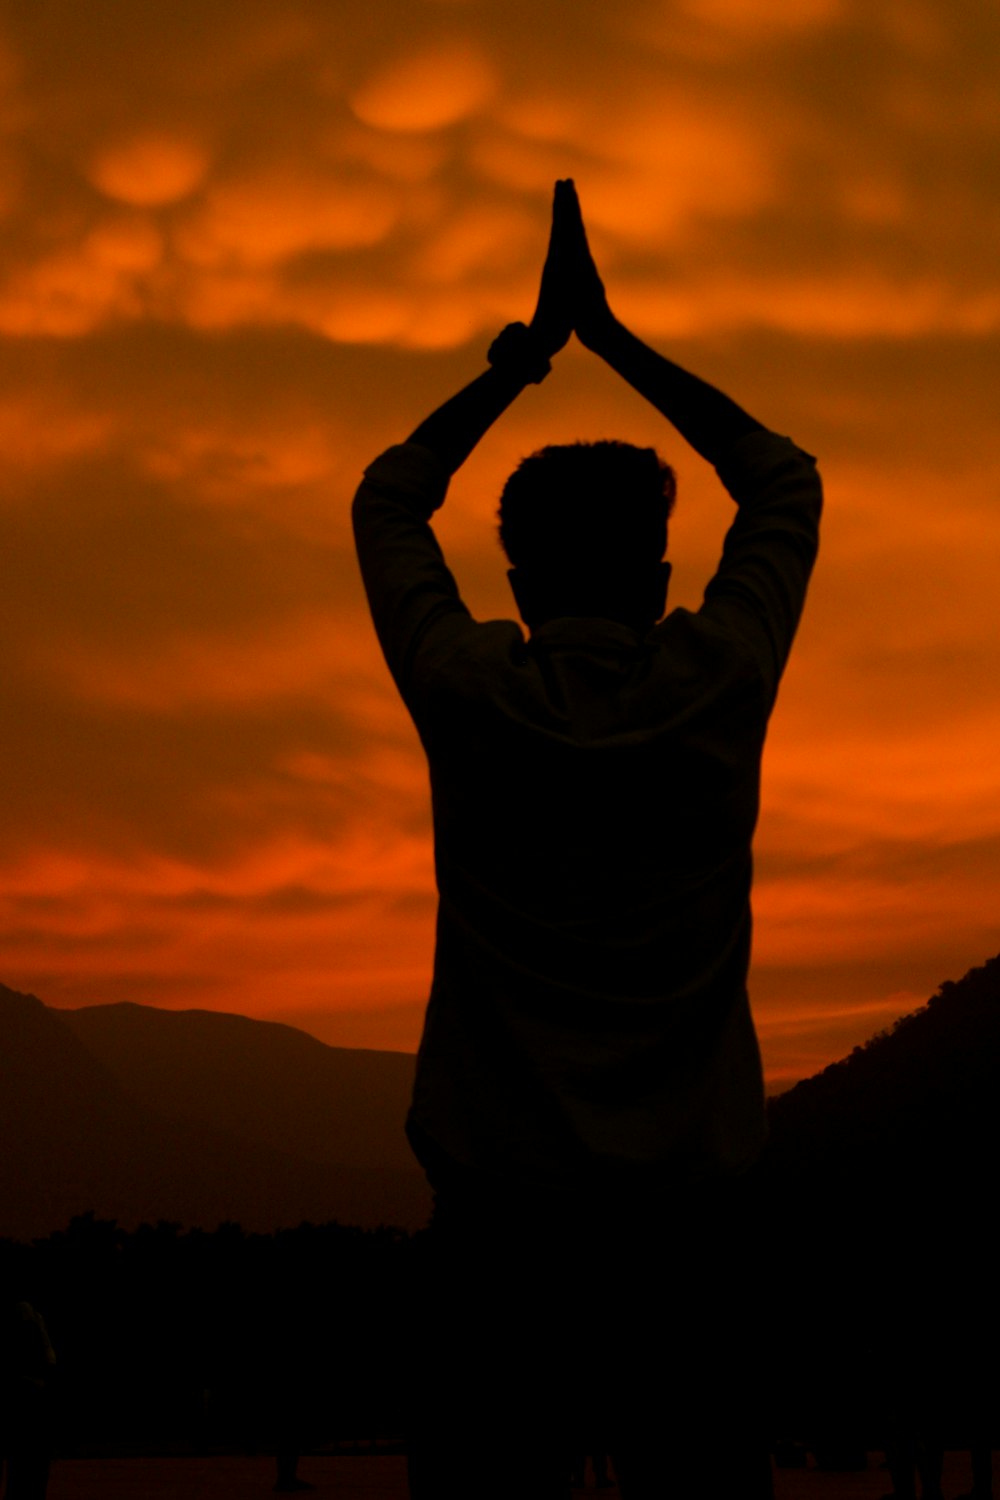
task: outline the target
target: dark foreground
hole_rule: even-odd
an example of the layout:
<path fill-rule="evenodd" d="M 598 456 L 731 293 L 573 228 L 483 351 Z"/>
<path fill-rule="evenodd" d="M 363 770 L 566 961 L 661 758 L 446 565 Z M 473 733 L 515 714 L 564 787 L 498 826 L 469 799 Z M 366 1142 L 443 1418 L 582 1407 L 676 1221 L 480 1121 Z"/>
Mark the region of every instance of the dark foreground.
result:
<path fill-rule="evenodd" d="M 62 1459 L 54 1463 L 47 1500 L 172 1500 L 246 1500 L 271 1495 L 274 1476 L 273 1460 L 259 1457 L 217 1456 L 211 1457 Z M 305 1456 L 300 1465 L 300 1476 L 316 1485 L 316 1496 L 339 1500 L 407 1500 L 405 1461 L 401 1456 Z M 814 1470 L 776 1470 L 776 1500 L 880 1500 L 890 1489 L 888 1475 L 880 1465 L 881 1454 L 872 1454 L 866 1472 L 839 1474 Z M 947 1500 L 968 1491 L 972 1483 L 967 1453 L 946 1454 L 943 1490 Z M 599 1492 L 591 1488 L 573 1493 L 582 1500 L 605 1493 L 613 1500 L 618 1491 Z M 1000 1466 L 995 1462 L 995 1480 L 1000 1477 Z"/>

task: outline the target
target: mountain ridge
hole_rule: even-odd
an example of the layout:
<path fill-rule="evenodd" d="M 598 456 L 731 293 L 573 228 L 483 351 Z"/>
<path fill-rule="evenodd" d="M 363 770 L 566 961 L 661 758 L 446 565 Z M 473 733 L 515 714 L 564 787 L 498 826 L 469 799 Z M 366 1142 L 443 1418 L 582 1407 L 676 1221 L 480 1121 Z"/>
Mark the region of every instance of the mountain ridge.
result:
<path fill-rule="evenodd" d="M 226 1109 L 238 1090 L 215 1092 L 205 1085 L 221 1049 L 191 1055 L 200 1063 L 180 1091 L 176 1063 L 191 1045 L 183 1014 L 137 1007 L 143 1047 L 114 1034 L 118 1007 L 97 1008 L 114 1014 L 74 1025 L 82 1013 L 55 1010 L 37 998 L 0 986 L 0 1236 L 25 1240 L 46 1234 L 88 1209 L 127 1226 L 164 1219 L 210 1228 L 227 1219 L 264 1231 L 309 1220 L 418 1228 L 427 1218 L 430 1194 L 402 1135 L 409 1090 L 405 1059 L 380 1070 L 380 1054 L 367 1053 L 366 1099 L 358 1103 L 358 1089 L 326 1107 L 322 1068 L 307 1101 L 298 1069 L 276 1066 L 267 1097 L 247 1091 L 243 1112 Z M 303 1136 L 331 1121 L 342 1126 L 336 1153 L 303 1151 Z M 159 1071 L 149 1063 L 156 1031 L 176 1032 Z M 331 1063 L 334 1077 L 349 1072 L 357 1059 L 347 1049 Z M 246 1020 L 255 1043 L 266 1024 Z M 283 1027 L 301 1038 L 308 1051 L 315 1039 Z M 199 1088 L 204 1094 L 200 1109 L 191 1106 Z M 245 1129 L 247 1118 L 260 1116 L 256 1128 Z M 136 1073 L 129 1076 L 128 1057 L 136 1058 Z M 274 1065 L 279 1061 L 270 1045 L 264 1049 Z"/>
<path fill-rule="evenodd" d="M 147 1104 L 158 1112 L 233 1131 L 248 1139 L 313 1161 L 349 1166 L 406 1168 L 415 1165 L 403 1132 L 416 1063 L 412 1055 L 332 1046 L 284 1023 L 198 1009 L 167 1011 L 127 1002 L 60 1011 L 65 1023 L 122 1085 L 138 1090 Z M 294 1087 L 295 1108 L 288 1108 Z"/>
<path fill-rule="evenodd" d="M 160 1218 L 208 1228 L 227 1218 L 264 1231 L 308 1220 L 418 1228 L 427 1220 L 430 1193 L 405 1140 L 404 1128 L 415 1064 L 413 1055 L 333 1047 L 284 1023 L 201 1010 L 168 1011 L 129 1002 L 61 1010 L 0 985 L 0 1236 L 27 1238 L 46 1233 L 87 1209 L 129 1225 Z M 770 1140 L 765 1159 L 766 1177 L 780 1198 L 884 1202 L 888 1194 L 926 1195 L 928 1185 L 969 1187 L 992 1180 L 1000 1150 L 1000 962 L 1000 955 L 941 985 L 927 1003 L 833 1064 L 768 1100 Z"/>
<path fill-rule="evenodd" d="M 992 1179 L 1000 1151 L 1000 1092 L 995 1084 L 1000 1066 L 1000 954 L 967 971 L 959 981 L 945 980 L 924 1005 L 905 1015 L 836 1062 L 769 1101 L 771 1169 L 790 1186 L 807 1180 L 849 1183 L 858 1194 L 927 1193 L 932 1185 L 971 1186 Z"/>

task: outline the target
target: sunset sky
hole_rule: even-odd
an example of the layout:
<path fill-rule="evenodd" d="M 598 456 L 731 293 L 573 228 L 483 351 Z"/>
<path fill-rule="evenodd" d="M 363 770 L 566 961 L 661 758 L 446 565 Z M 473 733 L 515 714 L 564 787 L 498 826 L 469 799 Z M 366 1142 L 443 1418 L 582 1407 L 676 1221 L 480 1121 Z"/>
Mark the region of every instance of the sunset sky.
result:
<path fill-rule="evenodd" d="M 0 8 L 0 443 L 0 685 L 0 981 L 60 1006 L 124 1000 L 285 1020 L 335 1044 L 415 1049 L 429 984 L 435 903 L 425 766 L 373 640 L 350 543 L 349 502 L 364 465 L 482 368 L 492 335 L 533 308 L 554 178 L 574 176 L 613 307 L 636 331 L 818 456 L 828 496 L 820 561 L 769 739 L 758 847 L 752 999 L 772 1084 L 813 1072 L 1000 949 L 1000 9 L 985 0 L 134 0 L 7 0 Z M 657 445 L 679 473 L 672 602 L 696 606 L 718 555 L 731 507 L 713 474 L 654 412 L 574 342 L 543 387 L 529 389 L 458 475 L 438 531 L 474 614 L 513 614 L 492 520 L 501 481 L 520 456 L 545 442 L 614 436 Z"/>

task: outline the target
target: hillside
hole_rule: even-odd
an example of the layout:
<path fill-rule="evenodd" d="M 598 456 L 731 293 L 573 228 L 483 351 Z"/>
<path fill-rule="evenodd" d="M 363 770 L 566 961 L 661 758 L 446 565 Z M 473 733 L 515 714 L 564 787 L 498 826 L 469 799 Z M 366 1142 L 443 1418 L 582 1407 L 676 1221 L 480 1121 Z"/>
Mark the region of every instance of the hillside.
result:
<path fill-rule="evenodd" d="M 956 982 L 945 982 L 924 1007 L 904 1017 L 843 1059 L 770 1101 L 771 1167 L 789 1187 L 802 1187 L 811 1180 L 841 1179 L 859 1192 L 883 1193 L 896 1189 L 924 1194 L 934 1185 L 958 1189 L 994 1179 L 1000 1147 L 1000 957 L 994 957 Z"/>
<path fill-rule="evenodd" d="M 308 1221 L 416 1227 L 426 1221 L 430 1196 L 402 1134 L 415 1061 L 409 1055 L 330 1047 L 289 1026 L 203 1011 L 169 1012 L 126 1003 L 64 1012 L 0 985 L 0 1236 L 42 1236 L 87 1209 L 127 1225 L 163 1219 L 210 1227 L 229 1218 L 262 1230 Z M 843 1059 L 771 1100 L 767 1178 L 779 1201 L 792 1205 L 883 1205 L 895 1195 L 903 1202 L 960 1198 L 967 1213 L 994 1179 L 1000 1144 L 1000 956 L 939 989 L 927 1004 Z"/>
<path fill-rule="evenodd" d="M 331 1047 L 290 1026 L 204 1010 L 170 1011 L 126 1003 L 57 1012 L 60 1018 L 115 1079 L 157 1113 L 187 1119 L 311 1161 L 363 1167 L 408 1169 L 415 1165 L 403 1132 L 413 1080 L 415 1058 L 408 1054 Z"/>
<path fill-rule="evenodd" d="M 334 1219 L 367 1227 L 386 1222 L 415 1228 L 425 1221 L 430 1200 L 421 1174 L 404 1146 L 390 1144 L 405 1110 L 407 1060 L 393 1054 L 343 1053 L 284 1028 L 238 1018 L 163 1013 L 132 1006 L 105 1006 L 93 1021 L 48 1008 L 39 999 L 0 987 L 0 1236 L 27 1238 L 45 1234 L 87 1209 L 127 1225 L 163 1219 L 210 1227 L 229 1219 L 259 1230 Z M 324 1151 L 319 1131 L 326 1120 L 334 1140 Z M 269 1080 L 260 1079 L 268 1057 Z"/>

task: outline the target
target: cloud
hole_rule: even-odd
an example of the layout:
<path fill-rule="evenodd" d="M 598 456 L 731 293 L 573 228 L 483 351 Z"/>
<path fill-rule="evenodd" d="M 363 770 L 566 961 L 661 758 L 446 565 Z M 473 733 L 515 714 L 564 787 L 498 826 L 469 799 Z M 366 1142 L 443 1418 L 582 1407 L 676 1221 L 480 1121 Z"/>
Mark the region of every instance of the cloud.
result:
<path fill-rule="evenodd" d="M 157 207 L 172 203 L 191 194 L 203 181 L 209 166 L 208 153 L 192 140 L 160 134 L 142 134 L 104 147 L 95 156 L 90 167 L 91 181 L 106 195 L 136 207 Z"/>
<path fill-rule="evenodd" d="M 974 956 L 996 931 L 994 893 L 984 892 L 981 881 L 967 874 L 961 879 L 943 880 L 942 867 L 931 862 L 919 878 L 909 869 L 908 850 L 902 847 L 889 867 L 878 874 L 866 868 L 844 868 L 845 860 L 834 861 L 832 869 L 812 870 L 806 878 L 758 878 L 754 905 L 758 917 L 756 955 L 763 964 L 785 963 L 794 966 L 832 962 L 844 951 L 857 958 L 878 959 L 916 949 L 931 957 L 960 935 L 965 938 L 965 951 Z"/>
<path fill-rule="evenodd" d="M 358 6 L 336 19 L 318 3 L 248 5 L 237 27 L 225 6 L 174 7 L 170 26 L 115 0 L 88 27 L 65 5 L 49 16 L 20 14 L 9 39 L 10 66 L 26 105 L 13 113 L 10 180 L 23 182 L 0 276 L 0 325 L 9 333 L 77 337 L 123 318 L 183 318 L 200 330 L 295 323 L 338 342 L 457 348 L 521 300 L 544 241 L 552 178 L 577 174 L 601 258 L 630 318 L 652 336 L 682 337 L 759 326 L 836 336 L 916 337 L 950 327 L 988 335 L 1000 317 L 988 246 L 999 210 L 982 188 L 996 149 L 991 80 L 981 64 L 990 37 L 928 5 L 866 13 L 825 0 L 745 6 L 732 0 L 636 7 L 626 28 L 613 13 L 554 10 L 523 34 L 523 16 L 385 5 L 378 24 Z M 106 196 L 148 213 L 142 227 L 105 226 Z M 654 52 L 637 42 L 635 29 L 662 37 Z"/>
<path fill-rule="evenodd" d="M 483 108 L 494 94 L 497 85 L 493 69 L 483 52 L 476 44 L 450 44 L 406 53 L 378 67 L 349 96 L 352 110 L 363 123 L 388 131 L 421 132 L 453 125 Z"/>
<path fill-rule="evenodd" d="M 6 933 L 5 972 L 19 982 L 25 973 L 37 974 L 46 998 L 71 1003 L 141 996 L 275 1017 L 285 1010 L 322 1003 L 328 1011 L 356 1007 L 360 1001 L 393 1003 L 425 989 L 434 923 L 427 892 L 431 871 L 429 838 L 407 839 L 360 829 L 333 847 L 305 840 L 270 843 L 240 851 L 239 857 L 212 869 L 163 860 L 102 861 L 89 852 L 80 857 L 42 856 L 0 872 L 0 904 Z M 390 924 L 401 939 L 395 956 L 385 953 L 383 935 Z M 409 907 L 393 903 L 411 891 L 419 900 Z M 241 965 L 231 963 L 234 949 L 244 954 Z"/>
<path fill-rule="evenodd" d="M 114 426 L 112 414 L 82 411 L 76 401 L 53 399 L 51 394 L 30 390 L 23 393 L 5 393 L 0 399 L 0 445 L 8 475 L 7 501 L 12 498 L 11 471 L 33 482 L 46 470 L 106 447 Z"/>
<path fill-rule="evenodd" d="M 267 266 L 307 252 L 365 247 L 380 241 L 393 223 L 395 211 L 391 195 L 375 183 L 348 182 L 334 170 L 325 172 L 286 160 L 241 178 L 225 180 L 207 192 L 197 214 L 179 227 L 174 242 L 184 259 L 198 266 L 238 265 Z"/>
<path fill-rule="evenodd" d="M 995 436 L 997 281 L 995 53 L 1000 21 L 990 9 L 925 0 L 865 8 L 845 0 L 690 0 L 615 8 L 556 1 L 541 8 L 275 0 L 82 7 L 57 0 L 8 12 L 0 52 L 2 451 L 0 637 L 5 688 L 0 807 L 7 839 L 3 978 L 52 997 L 153 999 L 356 1021 L 369 1007 L 411 1040 L 430 968 L 433 900 L 422 752 L 377 655 L 350 546 L 347 505 L 364 463 L 480 369 L 490 336 L 533 306 L 554 178 L 575 175 L 614 307 L 630 324 L 819 455 L 829 494 L 821 562 L 770 737 L 760 833 L 756 980 L 768 1065 L 787 1077 L 822 1060 L 990 949 L 999 807 L 995 580 L 1000 559 Z M 674 536 L 676 601 L 696 608 L 731 512 L 713 477 L 662 420 L 597 361 L 571 348 L 548 383 L 527 393 L 458 475 L 439 532 L 474 610 L 512 613 L 491 523 L 496 494 L 517 457 L 547 441 L 617 435 L 660 446 L 682 476 Z"/>
<path fill-rule="evenodd" d="M 841 18 L 846 10 L 843 0 L 762 0 L 762 4 L 754 0 L 686 0 L 683 9 L 697 20 L 709 26 L 735 29 L 737 33 L 768 36 L 777 31 L 786 30 L 814 33 L 816 29 Z"/>

